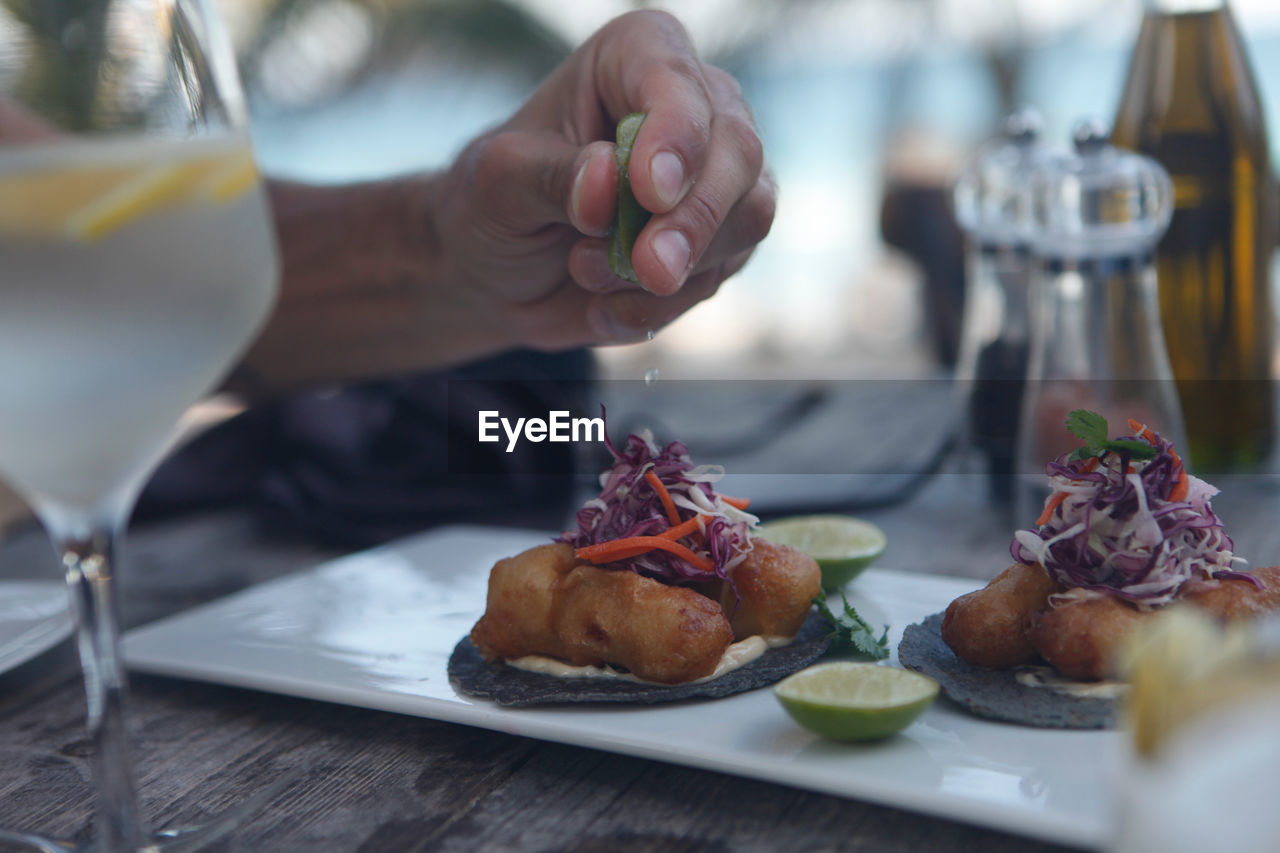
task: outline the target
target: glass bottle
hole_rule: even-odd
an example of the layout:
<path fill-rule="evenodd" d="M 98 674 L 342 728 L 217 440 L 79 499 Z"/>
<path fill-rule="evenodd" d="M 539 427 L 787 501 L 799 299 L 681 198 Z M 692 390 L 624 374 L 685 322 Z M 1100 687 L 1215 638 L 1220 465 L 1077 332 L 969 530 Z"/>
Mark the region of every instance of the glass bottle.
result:
<path fill-rule="evenodd" d="M 1029 299 L 1031 268 L 1029 245 L 1031 226 L 1030 177 L 1045 161 L 1048 151 L 1041 142 L 1042 121 L 1035 110 L 1023 107 L 1006 118 L 1002 134 L 984 146 L 956 183 L 954 198 L 957 220 L 966 233 L 966 297 L 956 378 L 962 421 L 962 443 L 966 470 L 985 472 L 990 499 L 1008 505 L 1013 495 L 1014 451 L 1030 343 Z"/>
<path fill-rule="evenodd" d="M 1126 421 L 1136 419 L 1180 447 L 1185 444 L 1183 422 L 1160 321 L 1153 250 L 1171 218 L 1173 189 L 1168 174 L 1151 159 L 1107 145 L 1105 126 L 1085 121 L 1075 131 L 1075 153 L 1060 155 L 1035 175 L 1032 189 L 1035 227 L 1032 233 L 1033 275 L 1031 348 L 1019 430 L 1016 523 L 1027 526 L 1039 515 L 1048 491 L 1045 464 L 1080 444 L 1065 428 L 1066 413 L 1078 408 L 1093 410 L 1107 418 L 1112 435 L 1131 434 Z"/>
<path fill-rule="evenodd" d="M 1256 469 L 1271 453 L 1275 429 L 1271 375 L 1272 341 L 1269 269 L 1276 224 L 1266 127 L 1258 92 L 1238 29 L 1226 0 L 1149 0 L 1114 125 L 1112 143 L 1152 156 L 1171 174 L 1175 189 L 1175 208 L 1169 229 L 1157 250 L 1161 312 L 1189 435 L 1191 464 L 1200 472 Z"/>

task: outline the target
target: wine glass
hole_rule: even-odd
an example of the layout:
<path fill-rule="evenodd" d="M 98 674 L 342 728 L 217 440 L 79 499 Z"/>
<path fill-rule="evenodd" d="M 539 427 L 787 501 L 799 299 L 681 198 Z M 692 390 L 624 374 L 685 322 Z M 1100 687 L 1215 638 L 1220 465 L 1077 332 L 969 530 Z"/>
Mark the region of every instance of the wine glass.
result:
<path fill-rule="evenodd" d="M 151 833 L 140 811 L 127 743 L 124 670 L 120 654 L 115 593 L 116 542 L 144 480 L 170 445 L 182 413 L 216 385 L 257 332 L 276 298 L 278 264 L 264 196 L 251 152 L 244 105 L 228 40 L 205 0 L 0 0 L 0 474 L 27 499 L 52 538 L 69 586 L 86 691 L 97 802 L 94 851 L 191 849 L 225 831 L 235 815 L 190 832 Z M 58 851 L 72 847 L 6 831 L 0 839 Z"/>

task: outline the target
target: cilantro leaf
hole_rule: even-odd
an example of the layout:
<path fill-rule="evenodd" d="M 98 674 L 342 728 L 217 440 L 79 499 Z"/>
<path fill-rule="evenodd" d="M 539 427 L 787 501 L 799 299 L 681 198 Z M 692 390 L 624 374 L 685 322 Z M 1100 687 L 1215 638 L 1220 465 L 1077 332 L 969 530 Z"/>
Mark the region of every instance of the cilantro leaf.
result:
<path fill-rule="evenodd" d="M 844 654 L 855 654 L 875 660 L 885 659 L 889 655 L 887 634 L 888 626 L 884 626 L 883 633 L 876 639 L 873 629 L 856 611 L 842 593 L 843 615 L 834 614 L 828 605 L 825 589 L 813 601 L 818 608 L 819 614 L 829 622 L 831 628 L 829 635 L 832 643 L 827 653 Z"/>
<path fill-rule="evenodd" d="M 1083 409 L 1074 409 L 1067 415 L 1065 424 L 1067 429 L 1084 443 L 1086 447 L 1097 447 L 1108 441 L 1108 425 L 1106 419 L 1098 413 Z"/>
<path fill-rule="evenodd" d="M 1081 447 L 1077 448 L 1068 457 L 1069 461 L 1077 461 L 1102 454 L 1108 451 L 1128 454 L 1131 459 L 1138 460 L 1154 458 L 1158 450 L 1148 442 L 1134 439 L 1108 439 L 1108 423 L 1102 415 L 1085 409 L 1075 409 L 1067 415 L 1065 423 L 1067 429 L 1085 444 Z"/>
<path fill-rule="evenodd" d="M 1100 449 L 1113 451 L 1119 453 L 1128 453 L 1132 459 L 1147 459 L 1154 458 L 1157 454 L 1157 449 L 1148 442 L 1130 439 L 1115 439 L 1105 441 L 1100 445 Z"/>

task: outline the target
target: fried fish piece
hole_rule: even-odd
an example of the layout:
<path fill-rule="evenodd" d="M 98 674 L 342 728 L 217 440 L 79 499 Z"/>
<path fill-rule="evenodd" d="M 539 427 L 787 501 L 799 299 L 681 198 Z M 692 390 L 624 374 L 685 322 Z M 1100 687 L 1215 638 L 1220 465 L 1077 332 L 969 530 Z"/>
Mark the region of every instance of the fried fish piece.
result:
<path fill-rule="evenodd" d="M 1225 621 L 1253 617 L 1280 610 L 1280 566 L 1256 568 L 1251 573 L 1265 584 L 1265 589 L 1259 589 L 1249 581 L 1237 579 L 1198 579 L 1187 582 L 1180 593 L 1179 600 L 1196 606 Z"/>
<path fill-rule="evenodd" d="M 1047 608 L 1029 615 L 1026 632 L 1028 641 L 1044 660 L 1068 677 L 1083 680 L 1099 680 L 1113 677 L 1116 673 L 1117 656 L 1128 636 L 1145 619 L 1156 611 L 1142 611 L 1124 600 L 1105 593 L 1090 595 L 1081 590 L 1079 594 L 1059 600 Z"/>
<path fill-rule="evenodd" d="M 1133 630 L 1156 611 L 1144 611 L 1120 598 L 1104 593 L 1056 602 L 1046 610 L 1032 615 L 1028 623 L 1027 636 L 1039 654 L 1066 676 L 1083 680 L 1096 680 L 1115 676 L 1117 655 Z M 1197 578 L 1186 583 L 1175 601 L 1200 608 L 1225 621 L 1254 617 L 1280 609 L 1280 567 L 1266 567 L 1253 572 L 1266 586 L 1262 590 L 1247 580 Z"/>
<path fill-rule="evenodd" d="M 729 572 L 734 585 L 722 584 L 719 591 L 720 607 L 729 615 L 735 638 L 740 640 L 754 635 L 793 637 L 800 629 L 807 617 L 812 602 L 821 590 L 821 571 L 815 559 L 795 548 L 755 537 L 752 550 L 745 559 Z"/>
<path fill-rule="evenodd" d="M 982 589 L 960 596 L 949 605 L 944 615 L 941 630 L 943 641 L 962 659 L 973 665 L 998 668 L 1018 665 L 1036 659 L 1036 650 L 1024 632 L 1029 615 L 1046 608 L 1049 596 L 1059 588 L 1040 564 L 1015 563 L 998 575 Z"/>
<path fill-rule="evenodd" d="M 628 570 L 608 570 L 586 564 L 575 567 L 562 584 L 560 610 L 557 620 L 561 645 L 554 655 L 574 664 L 597 664 L 603 662 L 620 665 L 645 680 L 669 684 L 682 683 L 712 674 L 734 637 L 731 625 L 717 602 L 688 587 L 671 586 Z"/>
<path fill-rule="evenodd" d="M 571 545 L 557 543 L 537 547 L 496 563 L 490 574 L 486 611 L 471 631 L 471 639 L 487 660 L 511 659 L 533 654 L 549 656 L 574 665 L 610 664 L 625 668 L 641 679 L 662 683 L 680 683 L 712 674 L 734 634 L 718 603 L 690 588 L 667 585 L 627 570 L 603 569 L 575 559 Z"/>
<path fill-rule="evenodd" d="M 554 621 L 556 601 L 563 578 L 580 563 L 569 544 L 551 543 L 531 548 L 515 556 L 498 560 L 489 574 L 486 611 L 471 631 L 471 640 L 488 660 L 515 658 L 534 653 L 549 654 L 548 649 L 557 648 L 560 642 Z"/>

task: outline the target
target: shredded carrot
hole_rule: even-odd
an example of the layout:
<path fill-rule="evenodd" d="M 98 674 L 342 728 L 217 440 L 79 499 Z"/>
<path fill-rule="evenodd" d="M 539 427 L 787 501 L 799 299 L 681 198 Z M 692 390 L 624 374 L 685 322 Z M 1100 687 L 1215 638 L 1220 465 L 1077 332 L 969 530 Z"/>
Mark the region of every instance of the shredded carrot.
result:
<path fill-rule="evenodd" d="M 1040 516 L 1036 519 L 1035 524 L 1039 526 L 1046 524 L 1050 521 L 1054 513 L 1061 504 L 1070 494 L 1065 491 L 1060 491 L 1053 494 L 1046 504 Z"/>
<path fill-rule="evenodd" d="M 1147 433 L 1151 432 L 1147 426 L 1131 418 L 1128 422 L 1129 427 L 1133 430 L 1138 437 L 1145 439 L 1154 445 L 1154 439 Z"/>
<path fill-rule="evenodd" d="M 695 553 L 687 547 L 663 536 L 634 536 L 583 547 L 575 550 L 575 556 L 597 564 L 606 563 L 635 556 L 653 550 L 665 550 L 681 558 L 696 568 L 708 573 L 714 571 L 714 565 L 710 560 Z"/>
<path fill-rule="evenodd" d="M 708 515 L 699 515 L 671 527 L 656 535 L 666 539 L 677 540 L 696 532 L 700 529 L 700 522 L 705 523 L 712 517 Z"/>
<path fill-rule="evenodd" d="M 607 559 L 593 559 L 582 554 L 582 549 L 575 550 L 575 555 L 580 559 L 586 559 L 594 564 L 598 565 L 609 562 L 618 562 L 632 558 L 649 552 L 654 549 L 648 545 L 644 545 L 625 549 L 621 549 L 616 553 L 610 553 Z M 587 547 L 599 547 L 597 546 L 584 546 Z"/>
<path fill-rule="evenodd" d="M 749 498 L 739 498 L 724 496 L 722 494 L 721 498 L 725 503 L 740 510 L 745 510 L 751 502 Z"/>
<path fill-rule="evenodd" d="M 1070 494 L 1064 491 L 1059 491 L 1054 494 L 1047 503 L 1039 518 L 1034 522 L 1037 526 L 1047 524 L 1051 519 L 1056 510 Z M 1095 456 L 1084 461 L 1081 470 L 1085 472 L 1093 471 L 1099 463 L 1099 458 Z"/>
<path fill-rule="evenodd" d="M 1178 469 L 1178 477 L 1171 489 L 1167 499 L 1172 502 L 1184 501 L 1189 493 L 1189 481 L 1185 469 L 1185 465 L 1179 456 L 1175 451 L 1170 450 L 1170 455 Z M 1155 440 L 1153 436 L 1147 434 L 1150 432 L 1149 428 L 1133 419 L 1129 419 L 1128 423 L 1138 436 L 1145 439 L 1155 446 Z"/>
<path fill-rule="evenodd" d="M 672 525 L 679 525 L 681 521 L 677 508 L 669 492 L 655 471 L 651 468 L 645 472 L 645 479 L 650 483 L 662 504 Z"/>

